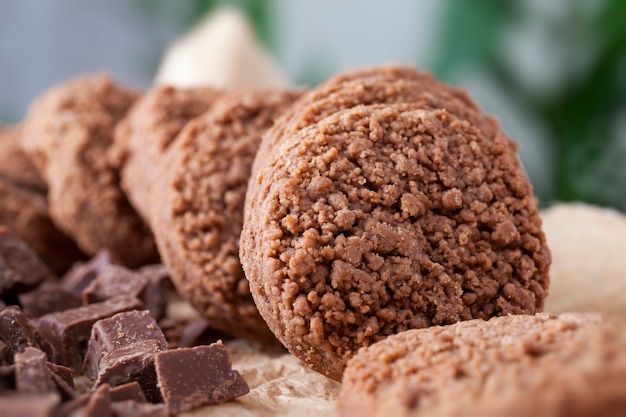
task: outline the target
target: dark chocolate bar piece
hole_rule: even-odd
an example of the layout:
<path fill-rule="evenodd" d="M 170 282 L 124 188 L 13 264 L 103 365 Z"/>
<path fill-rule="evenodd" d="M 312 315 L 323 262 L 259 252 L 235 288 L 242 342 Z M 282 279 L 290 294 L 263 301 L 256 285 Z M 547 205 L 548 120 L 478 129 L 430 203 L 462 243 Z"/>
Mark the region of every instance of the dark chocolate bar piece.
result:
<path fill-rule="evenodd" d="M 47 359 L 45 353 L 36 348 L 30 347 L 26 347 L 23 351 L 15 354 L 15 374 L 17 390 L 26 393 L 40 393 L 55 392 L 56 387 L 51 377 L 47 364 Z"/>
<path fill-rule="evenodd" d="M 100 362 L 100 369 L 94 386 L 97 386 L 105 383 L 115 386 L 136 380 L 142 388 L 148 400 L 152 402 L 161 402 L 162 400 L 160 392 L 157 386 L 156 375 L 154 365 L 154 358 L 157 353 L 162 351 L 162 344 L 155 340 L 144 340 L 113 351 L 103 357 Z"/>
<path fill-rule="evenodd" d="M 148 281 L 146 277 L 122 266 L 116 265 L 107 265 L 97 275 L 94 280 L 89 283 L 82 292 L 83 303 L 88 304 L 100 302 L 118 295 L 131 295 L 140 298 L 140 295 L 146 286 Z"/>
<path fill-rule="evenodd" d="M 82 291 L 88 286 L 90 282 L 94 280 L 100 271 L 106 266 L 111 264 L 110 254 L 107 249 L 103 249 L 95 256 L 92 259 L 85 263 L 80 263 L 75 265 L 65 274 L 61 281 L 61 285 L 68 290 L 74 292 L 78 297 L 82 297 Z"/>
<path fill-rule="evenodd" d="M 3 394 L 0 400 L 0 416 L 15 417 L 51 417 L 56 416 L 56 410 L 60 402 L 60 396 L 56 393 L 51 393 L 37 394 L 18 392 Z"/>
<path fill-rule="evenodd" d="M 218 342 L 212 345 L 178 349 L 157 353 L 155 360 L 155 365 L 159 387 L 165 403 L 170 413 L 174 414 L 194 410 L 206 405 L 222 403 L 245 394 L 249 392 L 249 387 L 240 374 L 232 368 L 230 357 L 223 345 Z"/>
<path fill-rule="evenodd" d="M 75 294 L 57 283 L 53 282 L 46 282 L 37 288 L 31 291 L 18 296 L 20 304 L 25 314 L 30 318 L 37 318 L 46 314 L 65 310 L 82 306 L 82 299 Z"/>
<path fill-rule="evenodd" d="M 164 404 L 159 404 L 145 403 L 129 400 L 125 400 L 127 401 L 115 402 L 110 406 L 116 417 L 167 417 L 168 413 Z"/>
<path fill-rule="evenodd" d="M 201 318 L 192 320 L 186 324 L 183 328 L 178 341 L 178 347 L 182 348 L 185 347 L 192 347 L 200 345 L 208 345 L 217 342 L 218 340 L 228 338 L 228 336 L 218 331 L 211 328 L 209 322 L 203 318 Z"/>
<path fill-rule="evenodd" d="M 0 311 L 0 338 L 8 347 L 8 351 L 5 358 L 6 362 L 10 364 L 13 363 L 15 353 L 23 351 L 27 346 L 39 348 L 45 352 L 50 360 L 54 355 L 53 348 L 49 342 L 31 325 L 26 316 L 18 307 L 7 307 Z"/>
<path fill-rule="evenodd" d="M 120 312 L 143 308 L 142 303 L 134 297 L 120 296 L 102 302 L 45 315 L 38 319 L 37 326 L 39 332 L 47 338 L 52 344 L 56 353 L 53 362 L 70 367 L 74 373 L 78 373 L 82 370 L 83 358 L 93 324 L 99 320 L 110 317 Z"/>
<path fill-rule="evenodd" d="M 111 408 L 112 401 L 110 395 L 110 388 L 107 384 L 100 386 L 89 396 L 86 404 L 75 413 L 79 416 L 92 417 L 112 417 L 113 415 Z"/>
<path fill-rule="evenodd" d="M 0 366 L 4 365 L 8 362 L 6 362 L 9 351 L 9 347 L 4 341 L 0 340 Z"/>
<path fill-rule="evenodd" d="M 97 321 L 92 328 L 87 351 L 85 357 L 84 374 L 93 379 L 97 376 L 101 358 L 115 350 L 125 347 L 142 340 L 156 340 L 160 345 L 163 350 L 167 349 L 167 342 L 162 332 L 155 321 L 147 310 L 140 311 L 135 310 L 119 313 L 109 318 Z"/>
<path fill-rule="evenodd" d="M 111 400 L 114 402 L 124 401 L 147 402 L 145 395 L 141 387 L 137 381 L 133 381 L 131 382 L 113 387 L 110 390 Z"/>
<path fill-rule="evenodd" d="M 15 365 L 11 365 L 4 365 L 0 366 L 0 394 L 4 391 L 16 391 L 15 378 Z"/>
<path fill-rule="evenodd" d="M 158 264 L 154 265 L 148 265 L 136 271 L 147 278 L 148 282 L 140 298 L 146 307 L 151 313 L 155 320 L 160 320 L 165 316 L 168 297 L 172 287 L 168 271 L 163 264 Z"/>
<path fill-rule="evenodd" d="M 61 365 L 57 365 L 48 361 L 47 365 L 50 372 L 50 375 L 55 385 L 57 390 L 61 395 L 63 401 L 68 401 L 78 397 L 78 393 L 75 388 L 71 369 Z"/>
<path fill-rule="evenodd" d="M 42 283 L 49 280 L 53 281 L 57 279 L 52 272 L 31 248 L 23 241 L 8 231 L 6 227 L 0 226 L 0 298 L 9 304 L 15 304 L 17 295 L 22 292 L 28 291 L 38 286 Z"/>

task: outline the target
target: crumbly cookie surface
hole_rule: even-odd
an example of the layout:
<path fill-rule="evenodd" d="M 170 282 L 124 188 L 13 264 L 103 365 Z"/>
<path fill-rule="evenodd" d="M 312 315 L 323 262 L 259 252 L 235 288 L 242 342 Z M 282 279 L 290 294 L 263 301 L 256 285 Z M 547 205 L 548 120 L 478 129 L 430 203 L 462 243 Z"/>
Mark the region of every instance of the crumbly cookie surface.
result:
<path fill-rule="evenodd" d="M 35 190 L 44 193 L 47 191 L 47 186 L 31 160 L 22 149 L 21 144 L 21 130 L 19 126 L 7 127 L 0 126 L 0 177 L 3 177 L 15 183 Z"/>
<path fill-rule="evenodd" d="M 478 107 L 463 90 L 453 88 L 434 79 L 431 75 L 409 67 L 389 66 L 364 69 L 335 76 L 303 96 L 281 116 L 270 130 L 265 134 L 252 169 L 253 176 L 277 144 L 283 140 L 292 136 L 305 127 L 309 126 L 338 111 L 348 109 L 358 105 L 412 103 L 420 104 L 424 109 L 445 109 L 459 118 L 470 121 L 490 136 L 494 136 L 498 130 L 497 121 L 483 114 Z"/>
<path fill-rule="evenodd" d="M 251 183 L 241 245 L 241 259 L 259 310 L 278 339 L 296 356 L 318 371 L 339 381 L 347 360 L 361 347 L 406 330 L 476 318 L 540 312 L 547 291 L 550 257 L 532 189 L 517 160 L 515 146 L 499 133 L 492 138 L 444 110 L 424 110 L 417 104 L 361 106 L 338 112 L 282 141 L 258 174 L 256 183 Z"/>
<path fill-rule="evenodd" d="M 121 185 L 133 206 L 146 222 L 150 223 L 151 192 L 163 169 L 161 164 L 174 139 L 189 121 L 199 116 L 210 108 L 211 104 L 219 93 L 213 89 L 201 87 L 197 88 L 181 89 L 169 86 L 157 86 L 139 98 L 127 115 L 115 130 L 115 143 L 112 155 L 115 164 L 121 167 Z"/>
<path fill-rule="evenodd" d="M 226 93 L 216 100 L 210 112 L 190 122 L 177 138 L 166 161 L 168 168 L 163 178 L 163 185 L 154 193 L 153 225 L 161 254 L 180 293 L 208 318 L 212 327 L 237 336 L 276 342 L 274 338 L 256 309 L 238 258 L 240 236 L 243 220 L 244 201 L 250 173 L 251 164 L 260 142 L 262 133 L 271 126 L 275 118 L 296 99 L 299 93 L 259 91 Z"/>
<path fill-rule="evenodd" d="M 42 96 L 32 107 L 24 127 L 23 139 L 25 149 L 33 159 L 49 188 L 48 197 L 51 217 L 57 226 L 73 238 L 82 250 L 89 254 L 94 254 L 102 248 L 107 248 L 115 260 L 129 266 L 137 266 L 156 261 L 158 256 L 153 238 L 149 230 L 133 209 L 119 186 L 119 171 L 109 163 L 108 153 L 112 145 L 114 128 L 137 98 L 137 94 L 114 84 L 110 78 L 103 76 L 93 76 L 72 81 L 54 88 Z"/>
<path fill-rule="evenodd" d="M 626 323 L 595 314 L 567 313 L 558 316 L 541 313 L 534 316 L 523 315 L 493 318 L 488 321 L 476 320 L 404 332 L 362 350 L 351 360 L 345 373 L 338 404 L 340 415 L 347 416 L 497 416 L 621 416 L 626 408 Z"/>

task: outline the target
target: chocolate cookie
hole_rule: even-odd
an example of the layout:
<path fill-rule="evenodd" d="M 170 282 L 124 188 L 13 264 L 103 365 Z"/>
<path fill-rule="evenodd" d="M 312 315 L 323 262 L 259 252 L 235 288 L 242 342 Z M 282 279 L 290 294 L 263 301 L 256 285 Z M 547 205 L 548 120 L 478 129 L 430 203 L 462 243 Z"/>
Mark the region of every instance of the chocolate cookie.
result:
<path fill-rule="evenodd" d="M 85 255 L 81 252 L 73 241 L 55 227 L 50 218 L 46 198 L 47 187 L 31 160 L 23 151 L 20 144 L 21 136 L 19 127 L 0 127 L 0 225 L 5 225 L 29 244 L 33 249 L 56 274 L 60 274 L 66 271 L 74 262 L 84 259 Z"/>
<path fill-rule="evenodd" d="M 73 238 L 86 253 L 95 254 L 100 248 L 107 248 L 115 261 L 134 267 L 155 261 L 158 257 L 152 235 L 131 206 L 119 186 L 119 173 L 108 161 L 108 152 L 112 144 L 115 125 L 125 114 L 137 97 L 136 93 L 115 85 L 109 77 L 95 76 L 72 81 L 54 88 L 42 96 L 32 107 L 24 127 L 24 147 L 33 159 L 49 187 L 48 199 L 51 216 L 56 225 Z"/>
<path fill-rule="evenodd" d="M 445 109 L 455 116 L 471 122 L 491 138 L 498 133 L 498 124 L 493 118 L 483 114 L 478 107 L 463 91 L 439 82 L 430 75 L 410 67 L 390 66 L 386 67 L 369 68 L 335 76 L 302 97 L 281 116 L 270 130 L 265 134 L 253 167 L 253 176 L 277 143 L 292 136 L 304 127 L 309 126 L 338 111 L 361 105 L 375 104 L 414 103 L 421 105 L 425 109 Z"/>
<path fill-rule="evenodd" d="M 361 350 L 349 363 L 344 376 L 338 403 L 340 415 L 345 416 L 483 416 L 547 416 L 552 417 L 623 416 L 626 409 L 626 322 L 594 314 L 566 313 L 558 316 L 542 313 L 535 316 L 524 315 L 493 318 L 489 321 L 473 320 L 452 325 L 404 332 Z"/>
<path fill-rule="evenodd" d="M 515 154 L 515 146 L 500 133 L 490 138 L 467 122 L 443 110 L 424 110 L 417 104 L 359 106 L 332 114 L 278 144 L 250 186 L 239 255 L 259 311 L 279 340 L 295 355 L 314 369 L 339 381 L 346 362 L 359 348 L 405 330 L 500 315 L 540 312 L 548 285 L 549 254 L 532 190 Z"/>
<path fill-rule="evenodd" d="M 122 178 L 121 185 L 133 206 L 146 222 L 150 222 L 149 210 L 151 206 L 150 196 L 153 185 L 163 169 L 160 164 L 166 152 L 176 136 L 190 120 L 205 112 L 218 94 L 215 90 L 207 88 L 181 89 L 160 86 L 148 92 L 137 101 L 126 117 L 118 126 L 115 133 L 115 144 L 114 157 L 118 165 L 122 166 Z"/>
<path fill-rule="evenodd" d="M 37 190 L 46 193 L 47 187 L 33 163 L 22 149 L 20 142 L 21 132 L 19 127 L 4 127 L 0 126 L 0 177 L 3 177 L 17 184 Z"/>
<path fill-rule="evenodd" d="M 299 93 L 261 91 L 229 93 L 218 98 L 209 112 L 190 122 L 177 138 L 165 161 L 168 168 L 154 194 L 155 207 L 152 213 L 152 223 L 160 253 L 180 294 L 186 298 L 209 319 L 209 326 L 233 335 L 269 341 L 275 341 L 255 306 L 238 258 L 239 238 L 243 221 L 244 199 L 252 162 L 264 131 L 271 126 L 276 116 L 294 101 Z"/>
<path fill-rule="evenodd" d="M 0 175 L 0 225 L 5 225 L 28 244 L 56 274 L 61 274 L 71 267 L 77 261 L 85 259 L 85 255 L 80 251 L 72 240 L 56 228 L 50 218 L 45 194 L 26 186 L 19 185 Z"/>

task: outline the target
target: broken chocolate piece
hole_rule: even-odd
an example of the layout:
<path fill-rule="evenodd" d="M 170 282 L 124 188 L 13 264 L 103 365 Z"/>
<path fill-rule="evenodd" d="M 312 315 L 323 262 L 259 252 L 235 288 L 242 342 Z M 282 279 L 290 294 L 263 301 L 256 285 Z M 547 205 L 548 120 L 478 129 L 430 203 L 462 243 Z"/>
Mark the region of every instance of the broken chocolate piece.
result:
<path fill-rule="evenodd" d="M 90 395 L 86 404 L 84 407 L 76 412 L 79 416 L 92 417 L 112 417 L 113 415 L 111 407 L 110 387 L 106 384 L 99 387 Z"/>
<path fill-rule="evenodd" d="M 88 286 L 90 282 L 94 280 L 100 271 L 106 266 L 111 264 L 111 259 L 108 250 L 104 249 L 87 262 L 77 264 L 70 269 L 61 280 L 61 285 L 65 288 L 75 293 L 77 296 L 82 297 L 82 291 Z"/>
<path fill-rule="evenodd" d="M 120 312 L 143 308 L 141 302 L 134 297 L 120 296 L 108 300 L 104 302 L 91 304 L 77 308 L 45 315 L 38 319 L 37 327 L 41 334 L 48 338 L 54 347 L 56 355 L 53 362 L 70 367 L 74 373 L 79 373 L 82 368 L 83 358 L 93 324 L 99 320 L 110 317 Z"/>
<path fill-rule="evenodd" d="M 51 362 L 47 362 L 48 370 L 53 374 L 58 376 L 69 385 L 74 389 L 74 384 L 73 375 L 71 369 L 67 367 L 60 365 L 55 364 Z"/>
<path fill-rule="evenodd" d="M 146 277 L 136 273 L 127 268 L 117 265 L 109 265 L 104 267 L 82 292 L 83 303 L 88 304 L 103 301 L 118 295 L 131 295 L 140 298 L 140 295 L 146 286 L 148 281 Z"/>
<path fill-rule="evenodd" d="M 26 393 L 46 393 L 55 391 L 55 385 L 52 380 L 46 363 L 47 359 L 45 353 L 36 348 L 30 347 L 26 347 L 24 351 L 20 352 L 15 355 L 15 377 L 17 390 Z"/>
<path fill-rule="evenodd" d="M 65 310 L 82 306 L 81 298 L 59 284 L 54 282 L 46 282 L 37 288 L 31 291 L 18 296 L 20 304 L 25 314 L 30 318 L 37 318 L 46 314 Z"/>
<path fill-rule="evenodd" d="M 137 381 L 133 381 L 131 382 L 113 387 L 110 390 L 111 400 L 114 402 L 125 401 L 146 402 L 147 400 L 143 391 L 141 387 Z"/>
<path fill-rule="evenodd" d="M 191 411 L 206 405 L 222 403 L 245 394 L 249 392 L 249 387 L 238 371 L 233 370 L 229 354 L 221 343 L 216 343 L 211 345 L 165 351 L 157 354 L 155 360 L 158 383 L 165 403 L 172 414 Z"/>
<path fill-rule="evenodd" d="M 113 351 L 103 357 L 100 362 L 100 369 L 95 382 L 95 386 L 105 383 L 115 386 L 132 381 L 138 381 L 148 400 L 152 402 L 161 402 L 162 400 L 157 384 L 154 362 L 155 354 L 162 351 L 162 347 L 161 343 L 155 340 L 143 340 L 122 348 Z"/>
<path fill-rule="evenodd" d="M 1 366 L 7 363 L 6 360 L 7 357 L 9 352 L 9 348 L 7 344 L 1 340 L 0 341 L 0 366 Z"/>
<path fill-rule="evenodd" d="M 167 304 L 167 300 L 172 287 L 168 271 L 163 264 L 147 265 L 137 271 L 137 272 L 148 279 L 148 283 L 145 288 L 140 298 L 144 303 L 145 307 L 150 311 L 155 320 L 161 320 L 165 315 Z"/>
<path fill-rule="evenodd" d="M 8 347 L 8 351 L 5 359 L 8 364 L 13 363 L 15 353 L 21 352 L 27 347 L 35 347 L 43 350 L 50 360 L 54 355 L 53 348 L 49 342 L 30 324 L 25 314 L 16 306 L 4 308 L 0 313 L 0 338 Z"/>
<path fill-rule="evenodd" d="M 2 396 L 0 399 L 0 416 L 15 417 L 52 417 L 57 415 L 55 412 L 60 402 L 60 396 L 56 393 L 50 393 L 38 394 L 18 392 L 14 392 Z"/>
<path fill-rule="evenodd" d="M 4 391 L 13 391 L 16 389 L 15 382 L 15 365 L 4 365 L 0 367 L 0 394 Z"/>
<path fill-rule="evenodd" d="M 78 393 L 75 388 L 71 369 L 64 366 L 58 365 L 48 362 L 47 365 L 50 372 L 50 376 L 62 398 L 62 401 L 68 401 L 77 397 Z"/>
<path fill-rule="evenodd" d="M 117 314 L 107 319 L 100 320 L 93 325 L 87 351 L 85 357 L 84 374 L 91 378 L 96 378 L 98 371 L 101 358 L 116 350 L 130 345 L 139 341 L 148 340 L 156 340 L 164 351 L 168 346 L 165 337 L 148 310 L 140 311 L 133 310 Z"/>
<path fill-rule="evenodd" d="M 192 347 L 200 345 L 208 345 L 216 342 L 221 339 L 227 338 L 229 337 L 220 332 L 211 328 L 207 319 L 202 318 L 192 320 L 183 327 L 178 343 L 178 347 L 182 348 L 185 347 Z"/>
<path fill-rule="evenodd" d="M 129 400 L 114 403 L 111 406 L 111 407 L 116 417 L 167 417 L 168 413 L 164 404 L 157 404 L 145 403 Z"/>
<path fill-rule="evenodd" d="M 15 304 L 17 295 L 22 292 L 28 291 L 38 286 L 45 281 L 50 280 L 56 280 L 53 273 L 27 244 L 16 236 L 9 232 L 7 228 L 0 226 L 0 298 L 9 304 Z"/>

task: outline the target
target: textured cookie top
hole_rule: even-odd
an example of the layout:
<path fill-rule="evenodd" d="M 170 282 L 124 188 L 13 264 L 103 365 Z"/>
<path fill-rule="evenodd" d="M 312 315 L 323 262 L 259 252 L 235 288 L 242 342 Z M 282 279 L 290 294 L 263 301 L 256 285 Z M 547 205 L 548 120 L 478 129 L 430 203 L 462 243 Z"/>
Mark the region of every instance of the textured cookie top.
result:
<path fill-rule="evenodd" d="M 430 75 L 409 67 L 389 66 L 385 67 L 370 68 L 335 76 L 303 96 L 278 119 L 275 124 L 265 135 L 257 155 L 252 173 L 256 173 L 273 148 L 280 142 L 293 135 L 302 128 L 309 126 L 336 112 L 354 107 L 358 105 L 406 103 L 412 102 L 420 105 L 425 109 L 444 109 L 461 119 L 468 120 L 492 138 L 498 130 L 497 122 L 492 118 L 485 116 L 464 92 L 437 81 Z"/>
<path fill-rule="evenodd" d="M 338 380 L 348 360 L 357 349 L 404 330 L 498 315 L 532 313 L 540 310 L 547 292 L 550 257 L 532 191 L 516 157 L 513 146 L 501 133 L 491 138 L 443 110 L 421 110 L 419 105 L 374 105 L 337 112 L 281 143 L 258 174 L 258 183 L 251 187 L 241 245 L 241 259 L 259 310 L 277 337 L 290 351 L 314 369 Z"/>
<path fill-rule="evenodd" d="M 21 131 L 19 127 L 4 127 L 0 126 L 0 177 L 4 177 L 17 184 L 32 188 L 45 194 L 47 188 L 45 183 L 34 164 L 22 149 L 21 144 Z"/>
<path fill-rule="evenodd" d="M 162 256 L 180 293 L 194 304 L 210 321 L 212 327 L 234 335 L 265 340 L 275 340 L 260 316 L 254 304 L 238 258 L 240 236 L 243 220 L 243 206 L 250 173 L 250 167 L 264 131 L 271 126 L 276 116 L 294 101 L 300 93 L 259 91 L 226 93 L 215 102 L 210 112 L 192 121 L 177 138 L 166 161 L 167 171 L 163 178 L 164 187 L 157 189 L 154 196 L 153 225 Z"/>
<path fill-rule="evenodd" d="M 30 154 L 49 187 L 48 199 L 52 218 L 59 227 L 75 239 L 81 249 L 92 255 L 102 248 L 108 248 L 115 260 L 130 266 L 136 266 L 155 261 L 157 257 L 155 245 L 150 232 L 132 208 L 119 186 L 119 173 L 109 162 L 107 154 L 112 144 L 114 127 L 137 98 L 137 93 L 115 85 L 109 77 L 95 76 L 68 82 L 52 89 L 35 102 L 30 111 L 24 129 L 23 140 L 26 151 Z"/>
<path fill-rule="evenodd" d="M 115 134 L 115 145 L 110 156 L 115 164 L 122 167 L 122 186 L 133 206 L 146 222 L 150 223 L 151 191 L 162 171 L 161 163 L 172 142 L 189 121 L 199 116 L 206 111 L 219 93 L 211 88 L 196 88 L 182 89 L 161 86 L 150 90 L 139 99 L 116 129 Z"/>
<path fill-rule="evenodd" d="M 476 320 L 400 333 L 362 350 L 350 361 L 345 373 L 339 399 L 340 414 L 344 416 L 510 416 L 579 416 L 622 416 L 626 407 L 626 323 L 592 314 L 568 313 L 557 316 L 542 313 L 535 316 L 512 316 L 493 318 L 488 321 Z"/>
<path fill-rule="evenodd" d="M 161 171 L 160 164 L 172 142 L 188 122 L 204 113 L 219 93 L 211 88 L 200 88 L 180 89 L 168 86 L 159 86 L 147 92 L 135 103 L 125 119 L 117 127 L 115 133 L 115 145 L 112 154 L 115 164 L 122 167 L 122 185 L 133 205 L 146 221 L 150 219 L 149 209 L 151 205 L 150 197 L 151 189 Z"/>

